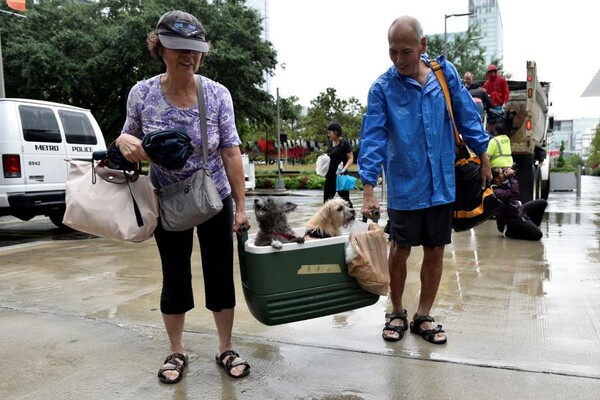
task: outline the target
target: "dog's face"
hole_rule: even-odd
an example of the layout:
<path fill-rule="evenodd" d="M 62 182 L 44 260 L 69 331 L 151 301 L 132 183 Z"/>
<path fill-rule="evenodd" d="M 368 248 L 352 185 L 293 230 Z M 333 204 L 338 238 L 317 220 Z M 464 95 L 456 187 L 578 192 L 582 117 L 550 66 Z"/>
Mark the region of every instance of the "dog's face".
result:
<path fill-rule="evenodd" d="M 287 232 L 290 230 L 287 219 L 286 213 L 290 212 L 296 209 L 297 205 L 291 202 L 279 203 L 272 198 L 268 197 L 266 198 L 257 198 L 254 202 L 254 211 L 260 230 L 264 232 L 272 232 L 276 231 L 281 232 Z"/>
<path fill-rule="evenodd" d="M 286 213 L 290 212 L 296 209 L 297 205 L 291 202 L 279 203 L 272 198 L 268 197 L 265 199 L 260 198 L 255 200 L 254 205 L 254 211 L 259 227 L 259 231 L 256 236 L 254 244 L 258 246 L 265 246 L 269 245 L 278 250 L 282 249 L 282 244 L 292 242 L 301 244 L 304 243 L 304 237 L 296 236 L 293 230 L 289 225 Z"/>
<path fill-rule="evenodd" d="M 349 205 L 344 199 L 336 198 L 327 201 L 309 221 L 307 225 L 307 230 L 318 230 L 322 237 L 331 237 L 341 235 L 341 228 L 350 226 L 355 221 L 355 210 L 349 207 Z"/>

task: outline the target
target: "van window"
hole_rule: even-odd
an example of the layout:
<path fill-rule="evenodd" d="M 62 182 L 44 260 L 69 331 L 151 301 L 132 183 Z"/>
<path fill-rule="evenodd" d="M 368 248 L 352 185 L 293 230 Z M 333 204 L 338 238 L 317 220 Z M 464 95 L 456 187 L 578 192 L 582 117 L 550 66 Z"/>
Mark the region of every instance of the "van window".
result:
<path fill-rule="evenodd" d="M 59 128 L 58 122 L 51 108 L 24 105 L 20 105 L 19 110 L 23 131 L 23 136 L 26 141 L 33 142 L 42 142 L 59 143 L 62 141 Z"/>
<path fill-rule="evenodd" d="M 94 145 L 97 144 L 97 138 L 93 128 L 86 114 L 78 112 L 59 110 L 59 116 L 64 128 L 66 140 L 67 143 L 84 144 L 90 144 Z"/>

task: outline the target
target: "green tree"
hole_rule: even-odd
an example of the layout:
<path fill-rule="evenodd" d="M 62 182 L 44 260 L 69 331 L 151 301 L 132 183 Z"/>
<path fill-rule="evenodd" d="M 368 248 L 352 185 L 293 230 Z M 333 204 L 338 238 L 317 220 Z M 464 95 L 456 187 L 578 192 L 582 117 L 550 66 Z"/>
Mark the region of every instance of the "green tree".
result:
<path fill-rule="evenodd" d="M 577 154 L 571 154 L 566 157 L 565 158 L 565 164 L 571 166 L 576 167 L 580 165 L 584 165 L 583 160 L 581 156 Z"/>
<path fill-rule="evenodd" d="M 299 99 L 295 96 L 291 96 L 286 98 L 280 98 L 280 117 L 282 125 L 285 127 L 285 130 L 294 131 L 302 117 L 302 105 L 298 104 Z"/>
<path fill-rule="evenodd" d="M 312 100 L 306 116 L 301 123 L 302 133 L 305 138 L 309 139 L 326 140 L 324 134 L 329 123 L 336 120 L 342 127 L 344 135 L 347 139 L 353 139 L 359 136 L 362 119 L 365 109 L 355 97 L 345 100 L 338 97 L 336 89 L 332 88 L 327 88 L 325 92 L 320 93 L 316 98 Z"/>
<path fill-rule="evenodd" d="M 485 59 L 485 48 L 480 44 L 479 40 L 482 36 L 480 29 L 477 25 L 470 26 L 464 34 L 456 34 L 452 40 L 448 42 L 448 48 L 447 59 L 454 64 L 461 77 L 468 71 L 472 72 L 475 80 L 485 80 L 487 76 L 487 65 Z M 433 58 L 443 54 L 444 42 L 444 36 L 439 34 L 427 36 L 427 52 L 429 57 Z M 505 74 L 502 64 L 497 58 L 492 61 L 498 68 L 498 73 L 504 76 L 508 79 L 511 74 Z"/>
<path fill-rule="evenodd" d="M 589 149 L 589 155 L 586 162 L 586 165 L 594 169 L 598 169 L 600 164 L 600 123 L 596 128 L 595 134 L 591 142 Z"/>
<path fill-rule="evenodd" d="M 248 8 L 242 0 L 217 1 L 117 0 L 103 0 L 90 4 L 69 0 L 41 0 L 29 6 L 26 18 L 2 18 L 0 29 L 2 35 L 6 96 L 39 99 L 71 104 L 91 109 L 109 142 L 119 134 L 125 119 L 125 109 L 128 91 L 136 82 L 164 71 L 164 65 L 151 58 L 146 47 L 146 37 L 164 11 L 171 9 L 184 9 L 197 16 L 203 23 L 212 48 L 201 67 L 200 73 L 224 84 L 231 92 L 236 112 L 236 121 L 242 133 L 253 126 L 273 122 L 273 98 L 262 90 L 264 71 L 273 70 L 276 64 L 276 53 L 271 44 L 261 39 L 261 22 L 257 11 Z"/>
<path fill-rule="evenodd" d="M 262 23 L 261 18 L 257 10 L 246 7 L 246 0 L 215 0 L 207 6 L 205 0 L 204 5 L 198 8 L 197 15 L 206 24 L 207 38 L 211 44 L 211 50 L 208 54 L 202 73 L 226 86 L 232 94 L 236 115 L 236 122 L 245 121 L 250 125 L 268 123 L 273 123 L 276 115 L 273 111 L 275 107 L 275 102 L 272 96 L 262 89 L 265 82 L 265 73 L 272 73 L 277 63 L 276 52 L 270 43 L 262 40 Z M 182 1 L 181 8 L 190 1 Z M 163 0 L 163 4 L 173 4 Z"/>
<path fill-rule="evenodd" d="M 565 166 L 566 162 L 564 157 L 563 155 L 565 147 L 564 142 L 565 141 L 561 141 L 560 152 L 559 156 L 556 161 L 556 166 L 557 168 L 561 168 Z"/>

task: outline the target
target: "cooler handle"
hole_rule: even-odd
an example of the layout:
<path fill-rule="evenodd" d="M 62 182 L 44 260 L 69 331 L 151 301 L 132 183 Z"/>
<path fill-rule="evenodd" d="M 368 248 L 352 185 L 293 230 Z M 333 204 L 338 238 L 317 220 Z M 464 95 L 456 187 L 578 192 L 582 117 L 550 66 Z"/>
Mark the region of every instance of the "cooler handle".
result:
<path fill-rule="evenodd" d="M 371 218 L 373 221 L 373 222 L 377 223 L 380 217 L 380 211 L 375 209 L 371 211 Z M 368 220 L 368 218 L 367 217 L 363 215 L 362 221 L 366 223 Z"/>

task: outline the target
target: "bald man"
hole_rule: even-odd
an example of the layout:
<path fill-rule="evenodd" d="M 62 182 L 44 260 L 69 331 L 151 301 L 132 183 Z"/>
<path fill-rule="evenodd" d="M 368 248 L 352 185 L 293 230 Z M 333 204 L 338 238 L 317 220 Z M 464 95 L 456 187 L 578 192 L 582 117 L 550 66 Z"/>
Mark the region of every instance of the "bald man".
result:
<path fill-rule="evenodd" d="M 364 187 L 362 213 L 370 217 L 370 211 L 381 208 L 373 193 L 384 162 L 387 175 L 387 205 L 392 243 L 389 257 L 391 313 L 386 314 L 386 322 L 382 334 L 384 341 L 399 341 L 408 328 L 407 311 L 402 304 L 407 272 L 407 261 L 413 247 L 422 245 L 421 286 L 419 302 L 410 326 L 411 332 L 418 334 L 430 343 L 445 344 L 448 338 L 441 326 L 436 324 L 431 312 L 441 279 L 445 246 L 451 242 L 453 207 L 455 196 L 454 156 L 455 148 L 453 129 L 443 93 L 426 54 L 427 40 L 419 21 L 408 15 L 394 20 L 388 31 L 389 56 L 393 64 L 373 84 L 368 92 L 367 110 L 362 123 L 359 160 L 359 172 Z M 483 128 L 475 102 L 465 87 L 455 67 L 442 56 L 438 61 L 445 76 L 451 95 L 455 121 L 470 148 L 482 158 L 482 185 L 492 178 L 486 152 L 489 137 Z"/>

